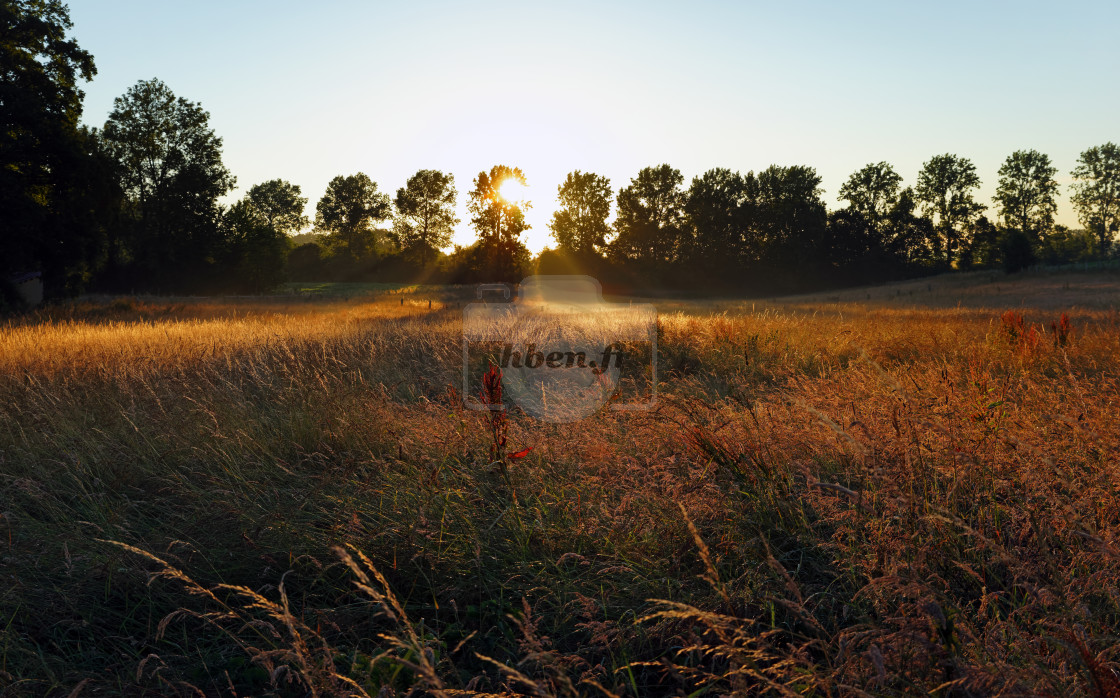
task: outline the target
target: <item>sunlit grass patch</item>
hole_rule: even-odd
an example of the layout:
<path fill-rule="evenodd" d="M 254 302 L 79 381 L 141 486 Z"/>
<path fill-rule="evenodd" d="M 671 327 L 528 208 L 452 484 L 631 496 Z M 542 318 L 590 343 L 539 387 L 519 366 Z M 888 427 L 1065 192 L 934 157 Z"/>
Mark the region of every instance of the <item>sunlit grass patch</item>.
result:
<path fill-rule="evenodd" d="M 1113 311 L 1069 308 L 1065 342 L 1056 340 L 1061 311 L 1028 307 L 927 309 L 851 301 L 821 306 L 806 301 L 666 303 L 658 320 L 662 398 L 653 411 L 623 415 L 603 410 L 574 424 L 548 424 L 511 410 L 498 451 L 486 415 L 464 409 L 460 392 L 462 313 L 457 307 L 373 296 L 358 301 L 108 299 L 82 302 L 0 328 L 0 550 L 6 584 L 0 595 L 0 686 L 34 694 L 75 687 L 104 692 L 316 693 L 443 692 L 648 695 L 707 690 L 719 694 L 905 694 L 933 692 L 1091 694 L 1118 666 L 1110 650 L 1120 623 L 1120 500 L 1115 405 L 1120 397 L 1118 325 Z M 1018 338 L 1030 326 L 1042 337 L 1024 350 Z"/>

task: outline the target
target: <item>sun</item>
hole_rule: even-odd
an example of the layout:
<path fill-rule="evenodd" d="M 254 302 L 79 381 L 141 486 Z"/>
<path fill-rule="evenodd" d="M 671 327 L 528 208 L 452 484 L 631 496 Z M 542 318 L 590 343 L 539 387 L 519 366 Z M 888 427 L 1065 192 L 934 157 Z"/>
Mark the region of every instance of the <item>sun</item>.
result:
<path fill-rule="evenodd" d="M 527 187 L 516 177 L 512 176 L 502 181 L 498 188 L 498 194 L 501 199 L 509 203 L 516 203 L 525 199 Z"/>

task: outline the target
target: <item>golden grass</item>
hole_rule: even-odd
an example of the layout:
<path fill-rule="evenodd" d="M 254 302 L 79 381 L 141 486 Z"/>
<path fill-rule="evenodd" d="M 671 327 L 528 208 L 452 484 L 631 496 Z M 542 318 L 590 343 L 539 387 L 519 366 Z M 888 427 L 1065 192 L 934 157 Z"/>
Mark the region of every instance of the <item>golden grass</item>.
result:
<path fill-rule="evenodd" d="M 38 377 L 95 374 L 118 377 L 145 370 L 158 371 L 189 369 L 216 359 L 229 362 L 245 353 L 314 342 L 324 344 L 350 338 L 369 323 L 390 319 L 407 319 L 427 311 L 426 302 L 412 300 L 403 306 L 395 298 L 352 305 L 340 302 L 312 305 L 305 303 L 282 304 L 245 302 L 244 307 L 222 303 L 165 304 L 123 299 L 107 306 L 67 308 L 62 319 L 20 323 L 0 333 L 0 374 L 10 376 L 24 374 Z"/>
<path fill-rule="evenodd" d="M 486 416 L 462 409 L 459 390 L 461 311 L 450 302 L 405 304 L 384 293 L 354 302 L 124 300 L 59 308 L 0 330 L 0 598 L 0 689 L 10 692 L 171 693 L 374 695 L 414 690 L 431 694 L 670 695 L 678 692 L 757 695 L 1117 695 L 1120 553 L 1119 322 L 1110 303 L 1057 304 L 1054 294 L 1088 298 L 1078 282 L 1112 283 L 1072 274 L 1038 284 L 1008 280 L 1029 303 L 1019 310 L 1041 339 L 1024 343 L 1000 319 L 1007 306 L 936 301 L 930 309 L 891 288 L 771 301 L 659 302 L 661 401 L 655 411 L 627 415 L 605 412 L 571 425 L 544 424 L 511 412 L 508 448 L 534 447 L 503 474 L 492 469 Z M 994 281 L 952 277 L 926 295 L 948 299 Z M 1048 328 L 1070 310 L 1073 338 L 1061 347 Z"/>

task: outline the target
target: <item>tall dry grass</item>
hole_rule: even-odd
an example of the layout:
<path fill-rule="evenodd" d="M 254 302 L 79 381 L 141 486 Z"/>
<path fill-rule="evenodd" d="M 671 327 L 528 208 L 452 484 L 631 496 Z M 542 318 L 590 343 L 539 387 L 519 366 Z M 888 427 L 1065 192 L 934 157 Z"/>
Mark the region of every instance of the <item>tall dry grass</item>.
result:
<path fill-rule="evenodd" d="M 656 410 L 639 414 L 602 413 L 572 425 L 542 424 L 511 411 L 505 430 L 509 445 L 534 449 L 501 471 L 491 467 L 492 437 L 486 415 L 461 409 L 459 310 L 377 297 L 358 303 L 300 303 L 119 301 L 61 308 L 0 330 L 0 690 L 9 694 L 444 695 L 510 694 L 545 695 L 1117 695 L 1120 557 L 1116 411 L 1120 324 L 1110 308 L 1071 310 L 1064 344 L 1049 329 L 1057 310 L 1021 308 L 1022 326 L 985 307 L 929 309 L 850 302 L 663 303 L 659 336 L 662 398 Z"/>

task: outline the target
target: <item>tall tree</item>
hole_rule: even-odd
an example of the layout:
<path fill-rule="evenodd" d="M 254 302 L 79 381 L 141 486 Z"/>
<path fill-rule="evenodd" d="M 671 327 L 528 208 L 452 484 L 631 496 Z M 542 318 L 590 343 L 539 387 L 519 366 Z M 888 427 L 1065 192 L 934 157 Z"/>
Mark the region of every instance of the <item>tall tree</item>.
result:
<path fill-rule="evenodd" d="M 1058 169 L 1052 166 L 1048 156 L 1033 150 L 1019 150 L 1009 156 L 999 170 L 999 184 L 993 200 L 999 205 L 999 211 L 1007 226 L 1020 231 L 1034 243 L 1040 242 L 1042 235 L 1051 229 L 1056 208 L 1056 195 L 1059 187 L 1054 177 Z"/>
<path fill-rule="evenodd" d="M 347 176 L 337 176 L 330 181 L 324 194 L 317 204 L 316 215 L 316 227 L 328 234 L 327 243 L 333 248 L 350 255 L 354 259 L 361 259 L 374 253 L 377 240 L 373 223 L 389 217 L 391 209 L 388 195 L 378 191 L 378 185 L 362 172 Z"/>
<path fill-rule="evenodd" d="M 773 165 L 757 175 L 750 173 L 746 176 L 747 202 L 750 228 L 748 234 L 761 253 L 761 257 L 786 268 L 820 262 L 820 256 L 827 219 L 827 211 L 822 198 L 821 179 L 814 168 L 806 166 L 781 166 Z"/>
<path fill-rule="evenodd" d="M 67 7 L 59 0 L 6 0 L 0 3 L 0 272 L 42 270 L 49 290 L 61 288 L 75 275 L 87 275 L 90 259 L 100 251 L 90 248 L 102 225 L 89 216 L 111 192 L 101 190 L 104 182 L 113 180 L 95 134 L 79 127 L 83 94 L 78 83 L 90 80 L 96 73 L 93 57 L 66 34 L 72 26 Z"/>
<path fill-rule="evenodd" d="M 1071 173 L 1075 181 L 1071 186 L 1073 193 L 1072 200 L 1082 225 L 1096 235 L 1099 255 L 1103 256 L 1108 252 L 1120 226 L 1120 147 L 1110 142 L 1100 146 L 1093 147 L 1081 153 L 1077 166 Z"/>
<path fill-rule="evenodd" d="M 685 225 L 688 229 L 691 247 L 690 256 L 704 267 L 726 273 L 733 269 L 748 252 L 745 248 L 744 231 L 744 205 L 747 197 L 746 182 L 742 175 L 724 168 L 714 168 L 692 179 L 683 208 Z"/>
<path fill-rule="evenodd" d="M 406 181 L 406 187 L 398 189 L 395 200 L 397 214 L 395 218 L 392 233 L 395 241 L 403 249 L 418 254 L 423 265 L 429 264 L 440 248 L 448 247 L 455 227 L 461 221 L 455 214 L 457 194 L 453 175 L 434 170 L 420 170 Z"/>
<path fill-rule="evenodd" d="M 520 272 L 518 261 L 524 248 L 519 236 L 531 226 L 525 221 L 524 210 L 530 207 L 530 203 L 516 198 L 510 193 L 518 187 L 526 185 L 526 178 L 519 168 L 496 164 L 489 172 L 480 172 L 474 180 L 472 189 L 469 193 L 468 209 L 472 216 L 471 222 L 479 236 L 479 247 L 484 257 L 484 272 L 491 280 L 513 281 Z"/>
<path fill-rule="evenodd" d="M 880 162 L 867 165 L 860 170 L 852 174 L 840 189 L 838 200 L 847 201 L 851 210 L 863 216 L 876 231 L 880 230 L 887 216 L 898 200 L 899 189 L 902 179 L 887 162 Z"/>
<path fill-rule="evenodd" d="M 680 187 L 684 181 L 680 171 L 666 164 L 643 168 L 627 187 L 620 189 L 617 196 L 616 238 L 611 243 L 613 256 L 620 259 L 636 261 L 662 267 L 677 260 L 684 248 L 682 243 L 684 192 Z"/>
<path fill-rule="evenodd" d="M 975 166 L 969 159 L 946 153 L 934 156 L 923 165 L 918 177 L 915 194 L 925 216 L 931 220 L 937 233 L 934 255 L 946 264 L 951 264 L 960 249 L 964 227 L 986 208 L 974 200 L 974 190 L 980 187 L 980 182 Z"/>
<path fill-rule="evenodd" d="M 253 186 L 246 194 L 245 200 L 272 230 L 287 235 L 295 235 L 309 224 L 309 219 L 303 214 L 308 199 L 302 196 L 301 187 L 280 179 L 274 179 Z"/>
<path fill-rule="evenodd" d="M 577 170 L 568 174 L 563 184 L 558 186 L 559 209 L 555 211 L 549 227 L 560 249 L 567 253 L 588 257 L 598 254 L 605 245 L 605 240 L 610 231 L 607 221 L 610 211 L 612 192 L 609 179 L 591 172 L 584 173 Z"/>
<path fill-rule="evenodd" d="M 189 276 L 200 274 L 222 245 L 218 199 L 233 188 L 235 180 L 220 159 L 222 141 L 208 125 L 209 114 L 198 104 L 177 96 L 158 78 L 139 82 L 114 101 L 114 107 L 103 129 L 103 137 L 120 168 L 121 182 L 127 198 L 127 213 L 132 225 L 130 252 L 133 258 L 157 285 L 190 283 Z"/>

